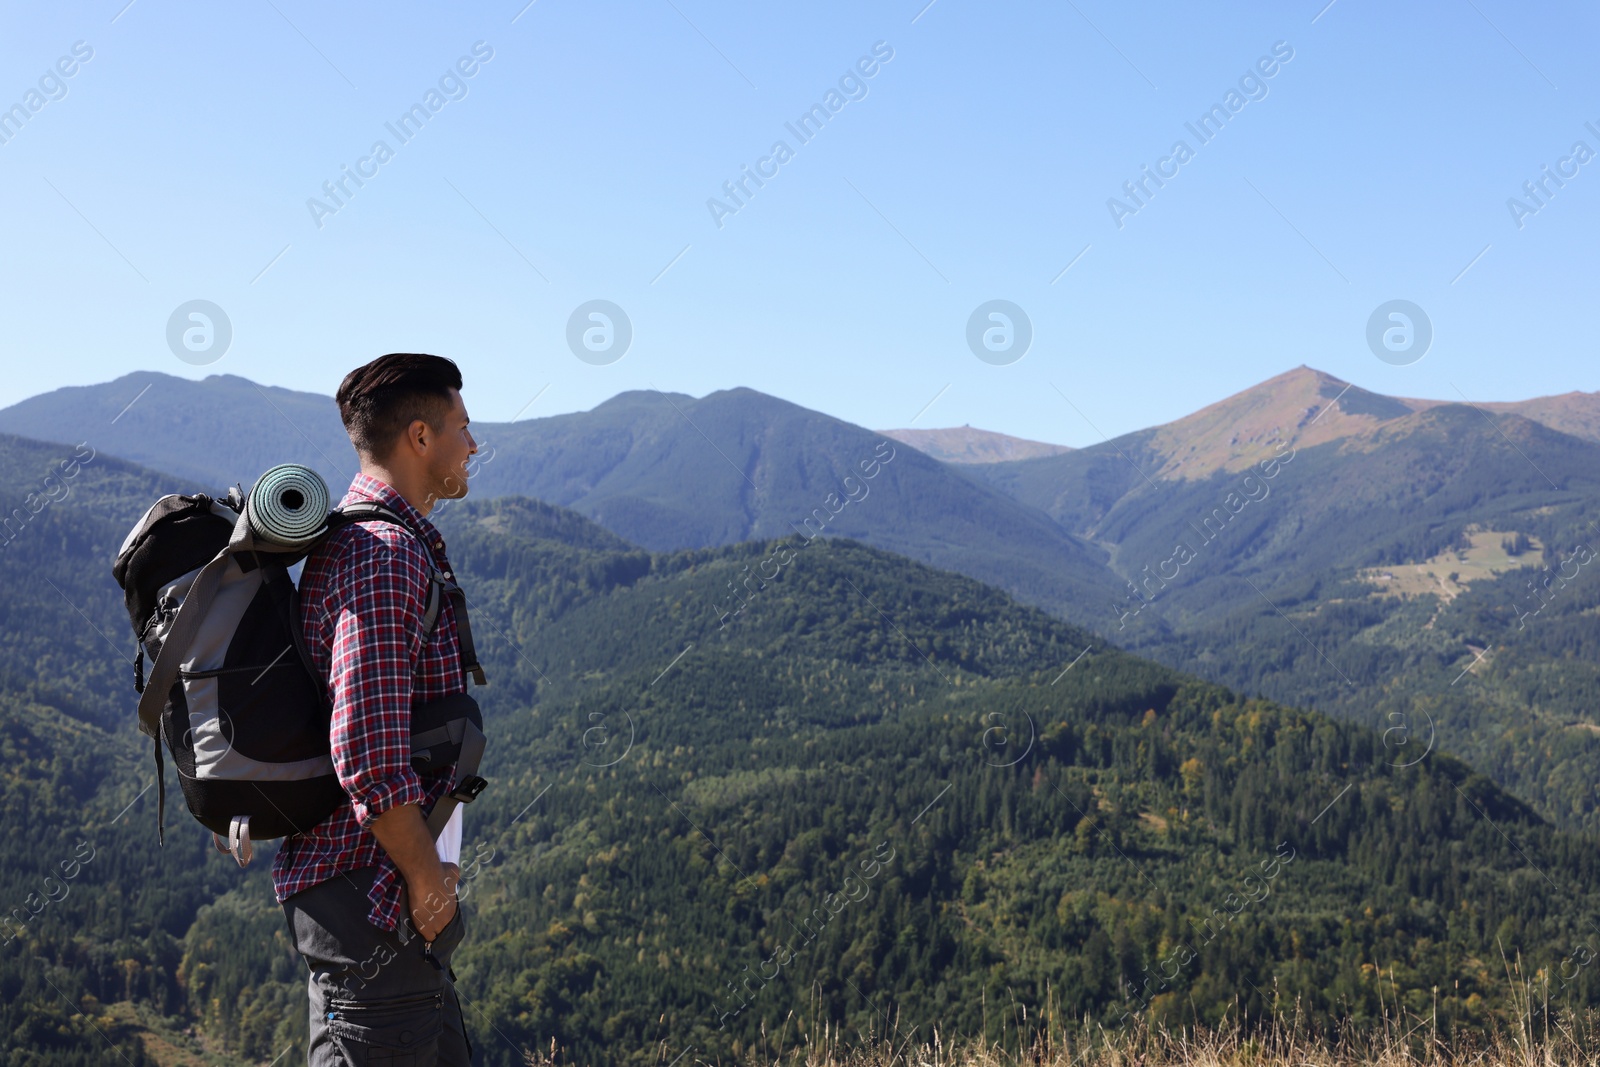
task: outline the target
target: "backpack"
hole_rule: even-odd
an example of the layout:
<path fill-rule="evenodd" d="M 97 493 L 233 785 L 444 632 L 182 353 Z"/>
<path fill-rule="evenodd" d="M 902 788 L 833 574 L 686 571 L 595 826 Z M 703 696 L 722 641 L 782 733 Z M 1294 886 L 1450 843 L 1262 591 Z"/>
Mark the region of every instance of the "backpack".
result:
<path fill-rule="evenodd" d="M 382 520 L 421 536 L 400 514 L 375 501 L 326 512 L 327 488 L 311 470 L 282 464 L 263 475 L 248 498 L 236 487 L 221 501 L 203 493 L 160 497 L 132 529 L 117 554 L 112 574 L 122 589 L 136 639 L 135 676 L 140 731 L 152 738 L 158 785 L 158 841 L 164 845 L 165 783 L 163 745 L 170 752 L 189 811 L 242 868 L 251 861 L 251 842 L 308 832 L 349 800 L 334 771 L 330 742 L 331 711 L 324 681 L 311 663 L 302 634 L 298 589 L 288 570 L 345 525 Z M 476 774 L 485 745 L 480 711 L 473 697 L 464 692 L 412 705 L 411 765 L 423 774 L 457 766 L 455 789 L 438 800 L 426 821 L 435 840 L 458 804 L 471 802 L 488 783 Z M 463 667 L 480 686 L 487 681 L 476 659 L 463 592 L 432 567 L 423 633 L 432 633 L 446 595 L 455 615 Z M 299 524 L 310 532 L 288 544 L 264 538 L 258 524 L 262 487 L 276 488 L 278 513 L 300 512 Z M 296 477 L 313 480 L 321 495 L 294 489 Z M 147 685 L 143 670 L 146 653 L 152 662 Z"/>

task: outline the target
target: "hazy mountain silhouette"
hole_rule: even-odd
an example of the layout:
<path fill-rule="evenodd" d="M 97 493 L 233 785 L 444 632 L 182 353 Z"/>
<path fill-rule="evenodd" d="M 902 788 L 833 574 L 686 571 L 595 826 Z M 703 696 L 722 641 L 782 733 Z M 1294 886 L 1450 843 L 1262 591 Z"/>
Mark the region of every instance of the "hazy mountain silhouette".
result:
<path fill-rule="evenodd" d="M 849 536 L 999 585 L 1027 601 L 1071 615 L 1079 604 L 1105 600 L 1114 590 L 1103 556 L 1036 510 L 880 434 L 742 387 L 698 398 L 650 391 L 624 393 L 586 412 L 508 423 L 474 423 L 481 449 L 472 492 L 477 497 L 517 494 L 572 508 L 632 542 L 656 550 L 713 546 L 791 534 Z M 0 431 L 65 442 L 90 441 L 98 450 L 180 475 L 198 487 L 215 489 L 252 479 L 275 462 L 301 462 L 320 470 L 337 496 L 358 465 L 330 397 L 263 387 L 237 376 L 212 376 L 198 382 L 142 371 L 102 385 L 55 390 L 0 411 Z"/>

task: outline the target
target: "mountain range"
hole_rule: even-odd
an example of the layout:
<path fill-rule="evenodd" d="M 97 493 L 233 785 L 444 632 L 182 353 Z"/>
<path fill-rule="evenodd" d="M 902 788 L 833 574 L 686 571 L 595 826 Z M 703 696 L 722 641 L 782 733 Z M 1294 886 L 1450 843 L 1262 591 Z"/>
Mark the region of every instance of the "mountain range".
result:
<path fill-rule="evenodd" d="M 1572 1009 L 1600 1004 L 1600 985 L 1576 957 L 1600 925 L 1600 852 L 1446 752 L 1400 761 L 1380 731 L 1236 693 L 1115 647 L 1096 634 L 971 579 L 844 537 L 780 537 L 652 553 L 566 508 L 514 495 L 453 503 L 436 514 L 468 596 L 490 685 L 480 692 L 491 742 L 483 769 L 492 786 L 466 813 L 467 944 L 454 963 L 483 1063 L 523 1064 L 536 1048 L 576 1062 L 634 1064 L 743 1058 L 782 1030 L 800 1040 L 830 1029 L 938 1028 L 946 1040 L 1014 1034 L 1052 1019 L 1176 1026 L 1297 1014 L 1301 1025 L 1372 1024 L 1400 1002 L 1448 1037 L 1504 1022 L 1500 950 L 1552 975 L 1550 1003 Z M 0 435 L 0 499 L 28 501 L 0 556 L 0 752 L 0 893 L 10 951 L 0 956 L 0 1034 L 48 1067 L 117 1056 L 131 1065 L 269 1063 L 304 1047 L 304 976 L 270 892 L 270 843 L 244 873 L 219 854 L 169 791 L 167 846 L 156 848 L 149 747 L 134 727 L 130 629 L 108 565 L 125 530 L 175 476 L 61 444 Z"/>
<path fill-rule="evenodd" d="M 1069 604 L 1108 599 L 1116 589 L 1103 555 L 1032 507 L 880 434 L 745 388 L 695 397 L 650 391 L 624 393 L 587 412 L 509 423 L 473 423 L 480 448 L 472 484 L 475 496 L 524 495 L 578 511 L 632 542 L 654 550 L 713 546 L 794 533 L 851 537 L 998 585 L 1033 603 L 1062 612 Z M 331 398 L 262 387 L 237 376 L 217 375 L 198 382 L 140 371 L 103 385 L 57 390 L 0 411 L 0 431 L 38 439 L 89 443 L 98 450 L 177 475 L 191 487 L 217 490 L 252 479 L 277 462 L 297 462 L 317 469 L 335 490 L 347 484 L 358 465 Z"/>
<path fill-rule="evenodd" d="M 1600 829 L 1600 721 L 1590 625 L 1600 608 L 1600 583 L 1570 562 L 1594 534 L 1594 471 L 1600 470 L 1600 394 L 1580 393 L 1515 402 L 1472 403 L 1388 397 L 1302 366 L 1173 422 L 1070 451 L 973 429 L 873 432 L 745 388 L 696 397 L 652 391 L 624 393 L 588 412 L 476 427 L 481 445 L 473 498 L 524 495 L 573 510 L 648 551 L 705 548 L 784 536 L 845 536 L 986 582 L 1158 661 L 1252 693 L 1376 725 L 1397 745 L 1444 748 L 1472 760 L 1560 825 Z M 142 371 L 107 384 L 54 391 L 0 411 L 0 430 L 92 447 L 180 475 L 179 485 L 224 486 L 289 459 L 316 467 L 337 488 L 356 464 L 330 399 L 217 375 L 198 382 Z M 737 610 L 738 583 L 729 582 L 715 611 Z M 1513 557 L 1497 549 L 1520 538 L 1530 547 Z"/>

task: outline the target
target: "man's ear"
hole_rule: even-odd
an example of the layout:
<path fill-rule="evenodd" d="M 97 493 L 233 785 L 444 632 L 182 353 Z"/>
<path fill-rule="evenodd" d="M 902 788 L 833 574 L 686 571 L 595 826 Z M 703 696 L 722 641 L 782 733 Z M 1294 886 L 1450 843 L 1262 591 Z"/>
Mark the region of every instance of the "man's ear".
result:
<path fill-rule="evenodd" d="M 434 433 L 432 428 L 425 419 L 415 419 L 408 425 L 405 435 L 404 443 L 415 455 L 421 455 L 432 442 L 434 437 Z"/>

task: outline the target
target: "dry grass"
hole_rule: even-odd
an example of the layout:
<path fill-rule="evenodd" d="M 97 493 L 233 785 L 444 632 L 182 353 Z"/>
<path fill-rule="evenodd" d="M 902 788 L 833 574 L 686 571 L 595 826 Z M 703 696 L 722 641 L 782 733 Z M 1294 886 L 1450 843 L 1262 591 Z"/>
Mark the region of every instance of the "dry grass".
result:
<path fill-rule="evenodd" d="M 860 1035 L 825 1026 L 817 1038 L 779 1050 L 775 1041 L 770 1048 L 753 1050 L 736 1061 L 742 1067 L 1136 1067 L 1478 1067 L 1575 1067 L 1600 1064 L 1600 1028 L 1591 1021 L 1577 1029 L 1553 1026 L 1549 1036 L 1503 1031 L 1480 1038 L 1449 1043 L 1433 1038 L 1425 1026 L 1414 1032 L 1374 1029 L 1346 1034 L 1331 1042 L 1285 1022 L 1247 1031 L 1240 1026 L 1171 1030 L 1138 1026 L 1114 1032 L 1097 1032 L 1078 1039 L 1050 1041 L 1041 1036 L 1023 1046 L 946 1040 L 936 1031 L 920 1039 L 918 1034 Z M 690 1056 L 682 1064 L 709 1062 Z"/>
<path fill-rule="evenodd" d="M 1358 578 L 1373 585 L 1380 596 L 1399 597 L 1436 595 L 1449 602 L 1462 593 L 1472 581 L 1493 577 L 1511 570 L 1540 565 L 1543 543 L 1530 537 L 1531 547 L 1520 556 L 1509 556 L 1501 546 L 1502 540 L 1516 536 L 1516 531 L 1485 530 L 1474 526 L 1468 528 L 1469 549 L 1446 550 L 1422 562 L 1360 569 L 1357 573 Z"/>
<path fill-rule="evenodd" d="M 1509 1022 L 1488 1032 L 1471 1031 L 1448 1041 L 1435 1029 L 1431 1016 L 1386 1011 L 1381 1025 L 1349 1028 L 1331 1039 L 1310 1029 L 1297 1007 L 1271 1022 L 1171 1029 L 1134 1024 L 1116 1030 L 1094 1025 L 1079 1026 L 1070 1034 L 1050 1021 L 1030 1027 L 1024 1011 L 998 1043 L 956 1039 L 879 1017 L 888 1028 L 865 1033 L 820 1020 L 800 1034 L 792 1011 L 777 1034 L 764 1032 L 758 1045 L 729 1058 L 663 1046 L 652 1067 L 702 1067 L 1098 1067 L 1494 1067 L 1600 1067 L 1600 1013 L 1572 1019 L 1542 1005 L 1539 984 L 1511 975 Z M 530 1067 L 574 1067 L 576 1062 L 552 1048 L 528 1060 Z"/>

